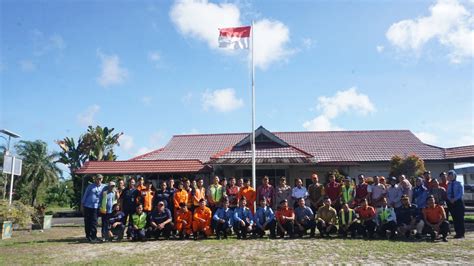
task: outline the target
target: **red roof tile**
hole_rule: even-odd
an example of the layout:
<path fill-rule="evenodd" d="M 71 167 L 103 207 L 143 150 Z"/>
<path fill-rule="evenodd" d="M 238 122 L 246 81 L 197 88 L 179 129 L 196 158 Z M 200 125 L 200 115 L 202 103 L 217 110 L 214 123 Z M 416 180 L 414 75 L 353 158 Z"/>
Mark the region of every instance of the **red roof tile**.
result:
<path fill-rule="evenodd" d="M 468 146 L 464 146 L 449 148 L 446 149 L 446 158 L 449 159 L 468 158 L 474 158 L 474 145 L 470 145 Z"/>
<path fill-rule="evenodd" d="M 82 168 L 76 171 L 77 174 L 92 174 L 96 173 L 107 174 L 121 174 L 144 173 L 201 173 L 210 172 L 210 168 L 202 164 L 202 162 L 198 160 L 135 160 L 133 161 L 92 161 L 86 162 Z"/>
<path fill-rule="evenodd" d="M 388 161 L 395 155 L 404 155 L 415 154 L 426 160 L 445 160 L 444 149 L 422 143 L 414 134 L 407 130 L 373 130 L 371 131 L 340 131 L 318 132 L 279 132 L 273 133 L 279 138 L 295 148 L 312 155 L 319 162 L 353 162 L 376 161 Z M 216 134 L 182 135 L 174 136 L 164 148 L 147 154 L 136 160 L 197 159 L 203 162 L 209 161 L 211 157 L 236 144 L 248 135 L 248 133 L 238 133 L 234 134 Z"/>

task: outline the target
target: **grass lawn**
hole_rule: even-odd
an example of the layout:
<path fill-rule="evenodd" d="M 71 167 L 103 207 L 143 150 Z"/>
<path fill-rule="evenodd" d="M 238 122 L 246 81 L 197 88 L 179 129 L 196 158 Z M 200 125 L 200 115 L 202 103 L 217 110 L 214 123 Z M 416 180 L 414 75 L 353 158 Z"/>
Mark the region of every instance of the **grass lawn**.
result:
<path fill-rule="evenodd" d="M 232 238 L 227 240 L 179 241 L 174 240 L 164 241 L 152 241 L 136 243 L 127 241 L 120 242 L 93 244 L 86 243 L 83 239 L 83 227 L 55 227 L 44 232 L 36 231 L 15 231 L 12 239 L 0 241 L 0 265 L 23 264 L 137 264 L 157 263 L 162 264 L 175 263 L 186 264 L 248 264 L 252 263 L 263 264 L 316 264 L 341 263 L 362 264 L 370 262 L 389 263 L 441 263 L 471 264 L 474 260 L 474 232 L 469 232 L 464 240 L 456 240 L 449 237 L 449 243 L 438 242 L 418 241 L 358 240 L 324 239 L 270 240 L 266 239 L 252 240 L 239 240 Z"/>

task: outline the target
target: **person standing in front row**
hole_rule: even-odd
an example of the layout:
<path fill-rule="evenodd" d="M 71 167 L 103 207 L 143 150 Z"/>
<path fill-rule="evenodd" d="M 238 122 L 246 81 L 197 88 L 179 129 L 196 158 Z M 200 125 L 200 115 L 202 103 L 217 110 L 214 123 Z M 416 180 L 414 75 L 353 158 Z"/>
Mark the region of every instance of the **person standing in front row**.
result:
<path fill-rule="evenodd" d="M 448 201 L 447 200 L 448 210 L 452 216 L 455 230 L 456 234 L 453 238 L 464 238 L 465 233 L 464 220 L 464 216 L 465 208 L 463 200 L 463 196 L 464 190 L 463 186 L 460 182 L 456 180 L 457 174 L 453 169 L 448 172 L 448 181 L 449 179 L 447 195 Z"/>
<path fill-rule="evenodd" d="M 105 188 L 105 184 L 102 184 L 103 176 L 98 173 L 94 178 L 94 183 L 89 185 L 86 189 L 83 196 L 81 203 L 81 209 L 83 213 L 84 217 L 85 232 L 86 238 L 89 242 L 98 242 L 97 233 L 97 223 L 99 211 L 99 207 L 101 195 Z"/>

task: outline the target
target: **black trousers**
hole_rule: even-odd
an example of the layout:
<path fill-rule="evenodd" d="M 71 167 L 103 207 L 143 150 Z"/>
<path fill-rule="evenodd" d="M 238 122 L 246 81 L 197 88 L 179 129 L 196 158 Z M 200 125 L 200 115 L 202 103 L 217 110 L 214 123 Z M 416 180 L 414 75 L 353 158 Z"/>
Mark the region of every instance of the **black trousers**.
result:
<path fill-rule="evenodd" d="M 275 220 L 270 221 L 272 222 L 267 223 L 267 225 L 263 228 L 259 228 L 261 227 L 256 226 L 256 232 L 261 238 L 264 234 L 265 236 L 265 230 L 270 230 L 270 235 L 274 237 L 275 236 L 275 232 L 276 222 Z"/>
<path fill-rule="evenodd" d="M 438 233 L 442 235 L 444 237 L 446 237 L 448 233 L 449 229 L 449 222 L 447 221 L 445 221 L 441 223 L 439 227 L 439 231 Z M 432 227 L 426 224 L 425 225 L 422 231 L 423 234 L 430 234 L 434 233 L 434 231 Z"/>
<path fill-rule="evenodd" d="M 228 234 L 228 232 L 231 227 L 228 222 L 221 223 L 217 222 L 216 221 L 215 230 L 217 236 L 222 235 L 227 236 Z"/>
<path fill-rule="evenodd" d="M 161 236 L 165 237 L 163 238 L 168 238 L 170 237 L 171 231 L 173 228 L 172 224 L 170 223 L 169 223 L 165 225 L 163 229 L 159 229 L 157 226 L 157 228 L 149 227 L 147 231 L 148 237 L 153 237 L 157 239 Z"/>
<path fill-rule="evenodd" d="M 84 207 L 84 217 L 85 233 L 86 237 L 88 240 L 92 240 L 97 239 L 97 234 L 98 214 L 98 209 L 94 208 L 92 208 Z"/>
<path fill-rule="evenodd" d="M 303 226 L 303 230 L 300 230 L 299 226 L 295 225 L 295 232 L 301 237 L 305 234 L 308 229 L 310 230 L 310 234 L 313 235 L 314 235 L 316 226 L 316 222 L 313 220 L 309 221 L 305 222 L 307 223 L 301 224 Z"/>
<path fill-rule="evenodd" d="M 122 239 L 124 234 L 125 226 L 126 225 L 121 224 L 119 225 L 118 225 L 114 228 L 113 229 L 112 225 L 109 225 L 110 230 L 115 237 L 116 235 L 118 239 Z"/>
<path fill-rule="evenodd" d="M 464 236 L 465 234 L 465 227 L 464 222 L 465 222 L 464 218 L 465 208 L 464 203 L 462 200 L 458 200 L 453 203 L 452 204 L 449 200 L 447 203 L 449 212 L 451 213 L 453 220 L 454 228 L 457 236 Z"/>
<path fill-rule="evenodd" d="M 321 222 L 323 221 L 318 221 L 317 223 L 317 227 L 322 237 L 324 234 L 328 235 L 332 233 L 332 234 L 337 232 L 337 229 L 335 225 L 332 226 L 329 232 L 326 231 L 329 225 L 326 223 Z"/>
<path fill-rule="evenodd" d="M 282 226 L 284 231 L 283 232 L 279 226 L 277 227 L 277 231 L 278 235 L 283 238 L 285 234 L 285 230 L 287 232 L 290 237 L 292 237 L 294 233 L 294 222 L 292 221 L 286 221 L 285 223 L 281 224 L 281 228 Z"/>
<path fill-rule="evenodd" d="M 354 222 L 347 228 L 347 230 L 341 226 L 339 228 L 339 234 L 345 237 L 350 231 L 351 236 L 353 236 L 354 237 L 358 228 L 358 223 Z"/>
<path fill-rule="evenodd" d="M 376 227 L 376 223 L 372 220 L 367 220 L 363 222 L 362 221 L 359 225 L 358 223 L 358 228 L 357 230 L 358 234 L 363 235 L 361 236 L 367 237 L 365 236 L 373 237 Z"/>
<path fill-rule="evenodd" d="M 135 229 L 131 227 L 129 227 L 129 231 L 131 235 L 133 241 L 138 241 L 136 240 L 143 241 L 146 239 L 146 231 L 143 227 L 143 229 Z"/>
<path fill-rule="evenodd" d="M 377 232 L 380 237 L 386 237 L 386 231 L 390 231 L 390 236 L 393 237 L 394 237 L 397 229 L 397 225 L 395 221 L 391 221 L 380 225 Z"/>
<path fill-rule="evenodd" d="M 245 238 L 246 238 L 247 234 L 252 232 L 247 231 L 250 224 L 246 221 L 244 221 L 245 223 L 243 226 L 240 222 L 236 221 L 234 224 L 234 231 L 239 239 L 240 237 Z"/>

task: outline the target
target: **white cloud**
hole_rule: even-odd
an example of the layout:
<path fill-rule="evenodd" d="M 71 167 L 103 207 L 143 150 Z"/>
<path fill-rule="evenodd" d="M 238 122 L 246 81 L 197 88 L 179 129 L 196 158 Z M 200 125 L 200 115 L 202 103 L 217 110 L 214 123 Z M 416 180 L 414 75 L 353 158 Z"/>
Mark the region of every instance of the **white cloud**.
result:
<path fill-rule="evenodd" d="M 49 52 L 54 51 L 60 51 L 66 48 L 66 44 L 62 36 L 58 34 L 48 35 L 37 29 L 32 31 L 33 47 L 33 54 L 36 56 L 41 56 Z"/>
<path fill-rule="evenodd" d="M 113 85 L 118 85 L 123 83 L 128 77 L 128 70 L 120 66 L 120 58 L 116 55 L 106 55 L 99 51 L 97 51 L 98 56 L 101 60 L 101 75 L 96 79 L 101 86 L 106 87 Z"/>
<path fill-rule="evenodd" d="M 127 152 L 131 151 L 134 147 L 134 138 L 131 136 L 124 134 L 122 134 L 119 138 L 120 147 L 125 151 Z"/>
<path fill-rule="evenodd" d="M 193 128 L 188 132 L 186 132 L 182 134 L 187 135 L 200 134 L 199 130 L 195 129 L 197 128 Z"/>
<path fill-rule="evenodd" d="M 146 106 L 151 106 L 152 101 L 152 97 L 146 96 L 145 96 L 141 98 L 141 102 Z"/>
<path fill-rule="evenodd" d="M 400 21 L 391 25 L 386 34 L 387 39 L 394 45 L 399 48 L 406 51 L 411 50 L 418 54 L 420 54 L 424 45 L 431 40 L 436 40 L 450 51 L 448 55 L 452 63 L 459 63 L 466 59 L 474 57 L 474 16 L 462 5 L 455 0 L 438 0 L 438 2 L 430 7 L 430 15 L 413 19 L 409 19 Z"/>
<path fill-rule="evenodd" d="M 240 19 L 240 11 L 237 5 L 225 3 L 223 4 L 216 4 L 210 3 L 206 0 L 195 1 L 189 0 L 183 0 L 175 3 L 170 12 L 170 16 L 172 21 L 183 36 L 195 38 L 206 42 L 211 49 L 218 49 L 218 28 L 235 27 L 243 25 Z M 255 22 L 254 32 L 255 50 L 255 66 L 263 69 L 267 68 L 271 63 L 287 59 L 294 51 L 286 47 L 290 40 L 288 27 L 281 22 L 276 20 L 263 19 Z M 230 54 L 228 50 L 219 49 L 225 53 Z"/>
<path fill-rule="evenodd" d="M 181 98 L 182 103 L 187 104 L 191 103 L 193 96 L 192 92 L 189 92 Z"/>
<path fill-rule="evenodd" d="M 95 119 L 95 115 L 99 112 L 100 108 L 100 106 L 96 104 L 91 106 L 90 106 L 83 112 L 77 115 L 77 120 L 80 125 L 83 126 L 95 125 L 96 123 Z"/>
<path fill-rule="evenodd" d="M 304 48 L 308 50 L 312 48 L 314 44 L 314 41 L 310 38 L 303 38 L 302 40 L 302 44 Z"/>
<path fill-rule="evenodd" d="M 232 4 L 218 4 L 208 3 L 207 0 L 197 1 L 185 0 L 183 1 L 177 1 L 171 9 L 170 14 L 171 19 L 176 26 L 180 33 L 186 37 L 191 37 L 199 39 L 208 43 L 211 48 L 218 48 L 218 29 L 220 28 L 240 26 L 240 11 L 236 5 Z"/>
<path fill-rule="evenodd" d="M 161 58 L 161 56 L 159 52 L 155 51 L 152 51 L 148 53 L 148 59 L 153 62 L 159 61 Z"/>
<path fill-rule="evenodd" d="M 318 131 L 337 130 L 343 130 L 340 127 L 333 125 L 331 120 L 336 118 L 342 114 L 347 113 L 357 113 L 364 116 L 375 112 L 376 108 L 367 95 L 357 92 L 357 87 L 353 87 L 344 91 L 339 91 L 332 97 L 323 96 L 318 98 L 317 110 L 321 110 L 322 114 L 311 120 L 304 122 L 303 127 L 308 130 Z"/>
<path fill-rule="evenodd" d="M 134 155 L 135 156 L 143 155 L 144 154 L 152 151 L 154 150 L 148 147 L 141 147 L 141 149 L 140 147 Z"/>
<path fill-rule="evenodd" d="M 274 21 L 263 19 L 264 20 L 257 21 L 254 26 L 254 43 L 255 41 L 254 55 L 255 65 L 265 70 L 271 63 L 284 60 L 294 52 L 286 47 L 290 40 L 288 27 L 279 21 Z"/>
<path fill-rule="evenodd" d="M 165 134 L 163 131 L 159 131 L 152 134 L 149 139 L 150 144 L 154 147 L 158 147 L 162 146 L 165 139 Z"/>
<path fill-rule="evenodd" d="M 378 53 L 382 53 L 384 51 L 384 47 L 385 46 L 380 45 L 376 46 L 376 49 Z"/>
<path fill-rule="evenodd" d="M 415 135 L 423 142 L 429 144 L 436 144 L 438 140 L 438 137 L 435 135 L 431 133 L 427 132 L 414 132 Z"/>
<path fill-rule="evenodd" d="M 226 88 L 224 89 L 220 89 L 212 91 L 208 90 L 205 91 L 202 96 L 202 103 L 204 110 L 214 109 L 219 112 L 227 112 L 235 110 L 243 106 L 243 100 L 236 97 L 234 89 L 230 88 Z"/>
<path fill-rule="evenodd" d="M 29 72 L 36 70 L 36 66 L 35 63 L 30 60 L 22 60 L 18 62 L 22 71 Z"/>

